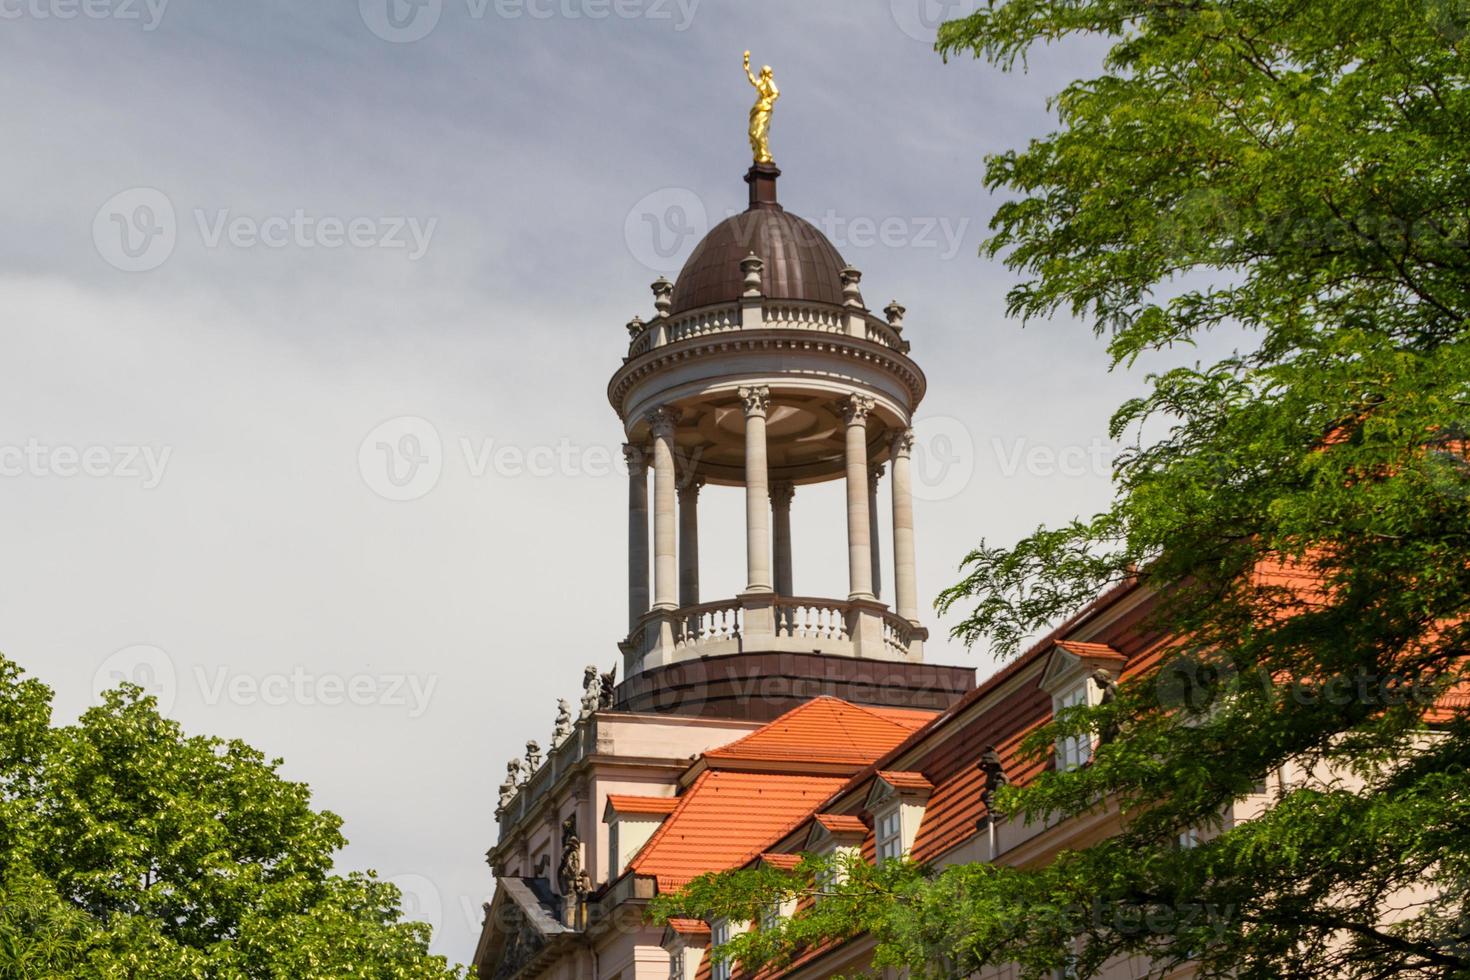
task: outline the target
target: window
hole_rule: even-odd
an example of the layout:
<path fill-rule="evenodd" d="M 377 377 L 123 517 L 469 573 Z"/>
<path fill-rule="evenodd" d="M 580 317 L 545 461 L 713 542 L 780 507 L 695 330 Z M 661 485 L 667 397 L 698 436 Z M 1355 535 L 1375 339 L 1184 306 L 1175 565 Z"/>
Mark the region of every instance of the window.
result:
<path fill-rule="evenodd" d="M 900 806 L 895 805 L 878 816 L 875 825 L 875 837 L 878 863 L 880 864 L 887 860 L 900 858 L 905 851 L 902 829 L 902 814 Z"/>
<path fill-rule="evenodd" d="M 685 961 L 686 955 L 682 944 L 676 944 L 670 955 L 670 980 L 685 980 Z"/>
<path fill-rule="evenodd" d="M 1080 767 L 1090 759 L 1092 748 L 1091 736 L 1086 733 L 1060 738 L 1057 743 L 1057 768 L 1063 772 Z M 1090 680 L 1085 680 L 1079 685 L 1054 699 L 1054 710 L 1059 712 L 1063 709 L 1086 705 L 1089 703 Z"/>
<path fill-rule="evenodd" d="M 713 957 L 714 951 L 730 942 L 734 936 L 748 931 L 750 922 L 732 923 L 726 918 L 711 922 L 711 957 L 712 965 L 711 976 L 712 980 L 731 980 L 734 964 L 729 960 L 718 960 Z"/>
<path fill-rule="evenodd" d="M 714 953 L 717 949 L 730 941 L 731 934 L 728 920 L 721 919 L 711 924 L 711 952 Z M 729 960 L 712 959 L 712 980 L 730 980 L 731 974 L 731 964 Z"/>
<path fill-rule="evenodd" d="M 1193 828 L 1189 828 L 1179 834 L 1177 839 L 1178 847 L 1182 850 L 1186 850 L 1194 848 L 1198 846 L 1200 842 L 1199 830 Z"/>
<path fill-rule="evenodd" d="M 782 905 L 778 902 L 774 902 L 765 906 L 762 910 L 760 920 L 760 927 L 762 931 L 771 931 L 778 928 L 782 917 Z"/>

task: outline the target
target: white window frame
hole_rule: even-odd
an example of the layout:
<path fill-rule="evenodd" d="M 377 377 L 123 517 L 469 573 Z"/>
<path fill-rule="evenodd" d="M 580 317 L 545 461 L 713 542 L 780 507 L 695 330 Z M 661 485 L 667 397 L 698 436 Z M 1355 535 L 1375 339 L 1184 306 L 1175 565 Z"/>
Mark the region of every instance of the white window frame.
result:
<path fill-rule="evenodd" d="M 885 861 L 902 858 L 906 851 L 906 839 L 903 808 L 899 800 L 895 800 L 892 804 L 874 814 L 875 851 L 877 864 L 881 866 Z"/>
<path fill-rule="evenodd" d="M 1081 733 L 1058 738 L 1056 744 L 1056 769 L 1064 772 L 1079 768 L 1091 760 L 1094 747 L 1092 733 Z M 1054 716 L 1065 709 L 1080 706 L 1094 706 L 1099 698 L 1096 686 L 1088 676 L 1083 678 L 1055 695 L 1053 699 Z"/>
<path fill-rule="evenodd" d="M 719 919 L 711 923 L 711 974 L 712 980 L 730 980 L 732 969 L 732 964 L 728 959 L 724 960 L 717 959 L 714 955 L 717 949 L 730 941 L 731 936 L 729 919 Z"/>
<path fill-rule="evenodd" d="M 670 954 L 670 963 L 669 980 L 685 980 L 685 966 L 686 952 L 682 941 L 678 941 Z"/>
<path fill-rule="evenodd" d="M 711 980 L 730 980 L 733 972 L 733 962 L 727 959 L 722 961 L 715 958 L 714 953 L 717 948 L 729 943 L 734 937 L 749 931 L 749 923 L 737 923 L 724 918 L 710 921 L 711 933 L 710 951 L 711 957 Z"/>

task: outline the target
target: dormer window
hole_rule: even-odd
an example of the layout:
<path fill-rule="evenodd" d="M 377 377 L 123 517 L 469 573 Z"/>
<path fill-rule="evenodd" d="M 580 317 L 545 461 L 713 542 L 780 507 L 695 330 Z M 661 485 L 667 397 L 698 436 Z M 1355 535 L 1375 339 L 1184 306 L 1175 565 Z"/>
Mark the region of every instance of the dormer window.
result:
<path fill-rule="evenodd" d="M 709 925 L 702 921 L 682 918 L 670 918 L 666 926 L 662 944 L 670 959 L 669 980 L 693 980 L 698 974 L 706 946 L 710 939 L 711 931 Z"/>
<path fill-rule="evenodd" d="M 1056 763 L 1059 770 L 1066 771 L 1080 767 L 1090 760 L 1093 748 L 1092 737 L 1088 732 L 1058 738 L 1056 749 Z M 1084 678 L 1076 686 L 1062 694 L 1054 697 L 1054 713 L 1059 713 L 1065 709 L 1092 704 L 1091 691 L 1093 684 L 1089 679 Z"/>
<path fill-rule="evenodd" d="M 884 861 L 901 857 L 904 852 L 902 829 L 902 818 L 899 806 L 894 805 L 876 818 L 876 850 L 878 862 L 880 866 Z"/>
<path fill-rule="evenodd" d="M 932 784 L 920 772 L 882 771 L 877 774 L 866 805 L 874 820 L 875 855 L 878 864 L 902 858 L 912 850 L 928 799 L 933 790 Z"/>
<path fill-rule="evenodd" d="M 710 923 L 712 951 L 726 945 L 736 936 L 748 931 L 748 923 L 733 923 L 728 919 L 718 919 Z M 712 959 L 711 980 L 730 980 L 733 972 L 733 961 L 726 959 Z"/>
<path fill-rule="evenodd" d="M 845 881 L 844 862 L 854 860 L 860 854 L 862 843 L 867 834 L 867 826 L 856 815 L 823 813 L 813 818 L 807 841 L 806 851 L 832 859 L 832 864 L 829 868 L 819 873 L 816 884 L 819 892 L 831 890 Z"/>
<path fill-rule="evenodd" d="M 661 824 L 679 804 L 679 799 L 671 797 L 646 797 L 623 795 L 609 795 L 602 819 L 609 826 L 609 855 L 611 859 L 607 872 L 610 878 L 616 878 L 651 838 Z"/>
<path fill-rule="evenodd" d="M 1095 706 L 1102 703 L 1104 686 L 1099 677 L 1109 686 L 1121 671 L 1126 659 L 1121 653 L 1103 644 L 1077 641 L 1057 641 L 1041 681 L 1041 687 L 1052 695 L 1053 716 L 1067 709 L 1083 706 Z M 1058 738 L 1055 749 L 1056 768 L 1061 771 L 1076 769 L 1091 760 L 1095 745 L 1093 733 L 1084 732 Z"/>

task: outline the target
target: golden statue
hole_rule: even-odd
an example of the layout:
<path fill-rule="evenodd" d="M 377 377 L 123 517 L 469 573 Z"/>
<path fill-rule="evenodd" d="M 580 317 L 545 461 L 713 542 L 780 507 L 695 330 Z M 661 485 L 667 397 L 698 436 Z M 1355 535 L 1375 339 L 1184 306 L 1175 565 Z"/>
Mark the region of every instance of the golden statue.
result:
<path fill-rule="evenodd" d="M 769 127 L 773 107 L 780 94 L 774 81 L 772 68 L 768 65 L 762 67 L 759 77 L 755 76 L 750 70 L 750 51 L 744 51 L 744 66 L 747 77 L 759 94 L 750 111 L 749 120 L 749 140 L 756 164 L 773 164 L 768 142 Z"/>

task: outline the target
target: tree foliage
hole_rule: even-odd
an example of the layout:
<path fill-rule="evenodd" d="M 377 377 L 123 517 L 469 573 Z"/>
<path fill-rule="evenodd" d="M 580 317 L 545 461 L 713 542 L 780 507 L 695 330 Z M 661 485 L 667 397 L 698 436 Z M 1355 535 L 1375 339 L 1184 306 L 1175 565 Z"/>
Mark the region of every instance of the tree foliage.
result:
<path fill-rule="evenodd" d="M 986 184 L 1007 192 L 985 249 L 1020 274 L 1007 305 L 1022 320 L 1072 314 L 1092 322 L 1119 370 L 1195 347 L 1209 331 L 1240 331 L 1250 340 L 1228 356 L 1147 374 L 1143 394 L 1118 407 L 1110 431 L 1131 446 L 1115 462 L 1113 502 L 1105 512 L 1035 532 L 1008 548 L 981 542 L 939 605 L 968 612 L 956 635 L 1008 653 L 1112 584 L 1135 577 L 1161 597 L 1154 626 L 1182 640 L 1152 679 L 1124 684 L 1111 705 L 1070 710 L 1028 739 L 1027 751 L 1044 756 L 1059 733 L 1117 731 L 1088 766 L 1001 791 L 1003 819 L 1067 818 L 1117 804 L 1126 818 L 1120 835 L 1037 868 L 898 866 L 852 877 L 874 900 L 827 906 L 819 934 L 874 936 L 880 961 L 943 977 L 1012 961 L 1035 978 L 1065 966 L 1086 977 L 1114 956 L 1140 955 L 1159 973 L 1196 959 L 1204 976 L 1470 977 L 1470 719 L 1463 691 L 1470 591 L 1470 9 L 1462 0 L 994 0 L 986 9 L 941 27 L 939 49 L 1014 71 L 1037 46 L 1090 36 L 1108 45 L 1100 71 L 1055 95 L 1056 132 L 987 161 Z M 740 874 L 702 881 L 663 910 L 738 917 L 753 901 Z M 737 940 L 730 951 L 751 964 L 791 954 L 814 941 L 809 923 Z M 1226 824 L 1223 812 L 1270 775 L 1276 804 L 1258 819 Z M 1178 834 L 1202 829 L 1201 846 L 1179 849 Z M 1279 772 L 1314 772 L 1316 779 L 1279 784 Z M 817 878 L 796 875 L 784 887 L 809 890 Z"/>
<path fill-rule="evenodd" d="M 397 888 L 368 874 L 333 875 L 332 856 L 344 844 L 338 816 L 311 809 L 308 787 L 280 778 L 279 764 L 239 741 L 191 736 L 157 713 L 153 700 L 131 684 L 109 692 L 73 726 L 52 727 L 49 690 L 0 656 L 0 978 L 32 980 L 63 978 L 238 980 L 261 978 L 456 978 L 462 973 L 428 951 L 428 926 L 402 920 Z"/>

